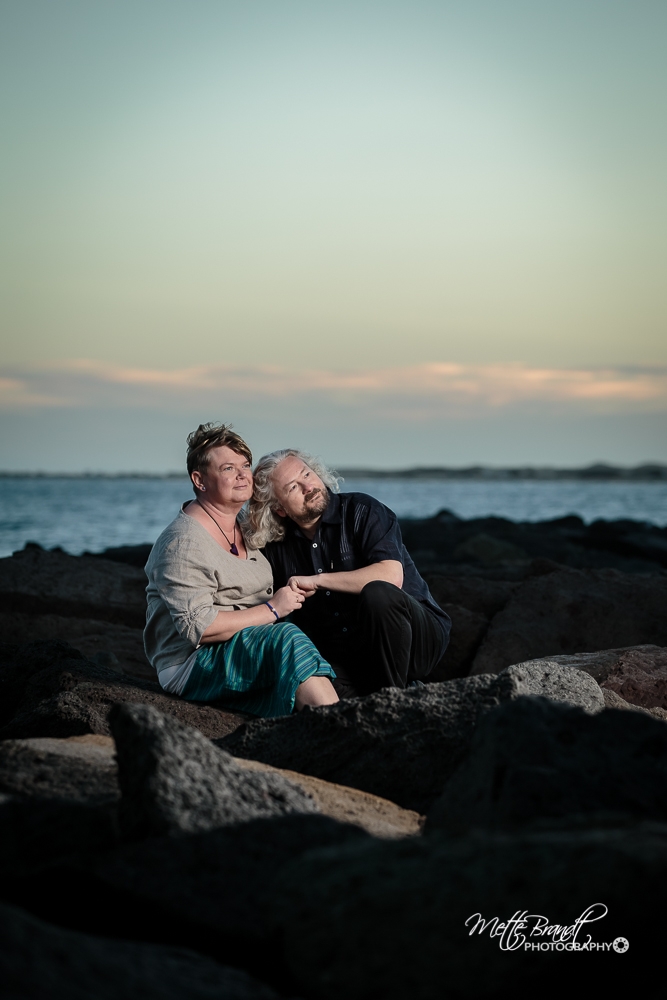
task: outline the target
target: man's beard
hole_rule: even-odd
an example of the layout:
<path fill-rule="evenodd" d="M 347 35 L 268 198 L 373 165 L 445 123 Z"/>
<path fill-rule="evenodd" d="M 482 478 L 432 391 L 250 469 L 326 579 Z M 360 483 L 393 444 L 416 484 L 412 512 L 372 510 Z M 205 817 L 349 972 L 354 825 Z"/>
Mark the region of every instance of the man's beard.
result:
<path fill-rule="evenodd" d="M 311 491 L 313 494 L 310 500 L 306 499 L 304 503 L 304 507 L 301 513 L 297 515 L 291 515 L 294 521 L 298 523 L 308 523 L 320 515 L 326 510 L 329 500 L 327 492 L 319 489 Z M 311 494 L 306 494 L 307 498 Z"/>

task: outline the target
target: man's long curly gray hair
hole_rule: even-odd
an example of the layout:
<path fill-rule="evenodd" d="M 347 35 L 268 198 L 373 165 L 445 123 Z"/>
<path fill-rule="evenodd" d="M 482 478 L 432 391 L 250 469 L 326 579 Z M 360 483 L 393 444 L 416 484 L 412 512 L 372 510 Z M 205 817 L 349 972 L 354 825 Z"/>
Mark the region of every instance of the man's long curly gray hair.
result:
<path fill-rule="evenodd" d="M 253 497 L 249 505 L 247 519 L 244 524 L 244 539 L 251 548 L 260 549 L 270 542 L 283 540 L 285 533 L 284 520 L 273 511 L 277 504 L 272 481 L 272 474 L 280 462 L 288 457 L 295 456 L 316 473 L 328 489 L 333 492 L 339 492 L 340 477 L 316 458 L 296 449 L 281 449 L 260 458 L 254 471 L 254 486 Z"/>

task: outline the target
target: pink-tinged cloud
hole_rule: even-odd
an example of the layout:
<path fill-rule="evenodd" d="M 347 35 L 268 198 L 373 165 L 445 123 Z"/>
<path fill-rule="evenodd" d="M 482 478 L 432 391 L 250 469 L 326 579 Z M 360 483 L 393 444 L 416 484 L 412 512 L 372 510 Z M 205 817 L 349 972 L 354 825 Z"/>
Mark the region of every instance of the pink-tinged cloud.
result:
<path fill-rule="evenodd" d="M 324 403 L 390 412 L 397 407 L 403 415 L 424 420 L 438 412 L 470 411 L 470 407 L 507 408 L 522 404 L 578 405 L 584 409 L 604 405 L 607 411 L 635 409 L 667 410 L 667 370 L 663 368 L 632 370 L 605 368 L 575 369 L 538 368 L 520 364 L 467 365 L 437 362 L 411 366 L 349 371 L 292 368 L 273 365 L 201 365 L 178 369 L 140 368 L 87 359 L 78 359 L 0 373 L 0 405 L 4 410 L 56 406 L 148 406 L 157 408 L 179 404 L 201 406 L 203 401 L 218 397 L 227 404 L 269 401 L 294 404 L 315 398 Z"/>
<path fill-rule="evenodd" d="M 28 379 L 0 377 L 0 409 L 4 410 L 19 409 L 27 407 L 41 408 L 46 407 L 65 407 L 73 405 L 69 399 L 36 391 L 35 392 Z"/>

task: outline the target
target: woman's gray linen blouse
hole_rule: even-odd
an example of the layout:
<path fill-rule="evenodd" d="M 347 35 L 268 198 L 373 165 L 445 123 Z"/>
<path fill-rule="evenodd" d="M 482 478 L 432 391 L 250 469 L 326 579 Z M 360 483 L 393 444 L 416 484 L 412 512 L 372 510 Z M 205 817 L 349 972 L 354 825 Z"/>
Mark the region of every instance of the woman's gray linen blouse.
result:
<path fill-rule="evenodd" d="M 148 578 L 146 627 L 144 631 L 144 645 L 147 657 L 157 672 L 183 664 L 200 644 L 202 635 L 215 619 L 219 611 L 242 610 L 266 602 L 273 592 L 271 567 L 262 553 L 256 550 L 249 550 L 247 560 L 231 555 L 220 546 L 198 522 L 181 510 L 176 518 L 161 534 L 154 545 L 145 568 Z"/>

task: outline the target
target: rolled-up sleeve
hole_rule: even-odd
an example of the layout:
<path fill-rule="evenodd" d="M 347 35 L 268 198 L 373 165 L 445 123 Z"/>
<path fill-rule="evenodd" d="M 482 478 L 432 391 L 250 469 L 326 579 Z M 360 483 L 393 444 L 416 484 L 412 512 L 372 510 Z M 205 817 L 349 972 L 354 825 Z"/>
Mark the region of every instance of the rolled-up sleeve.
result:
<path fill-rule="evenodd" d="M 186 539 L 176 538 L 165 546 L 151 567 L 151 576 L 154 587 L 169 612 L 175 627 L 181 637 L 191 643 L 194 648 L 198 647 L 206 630 L 215 620 L 221 608 L 214 600 L 218 587 L 217 577 L 207 565 L 202 553 Z"/>

